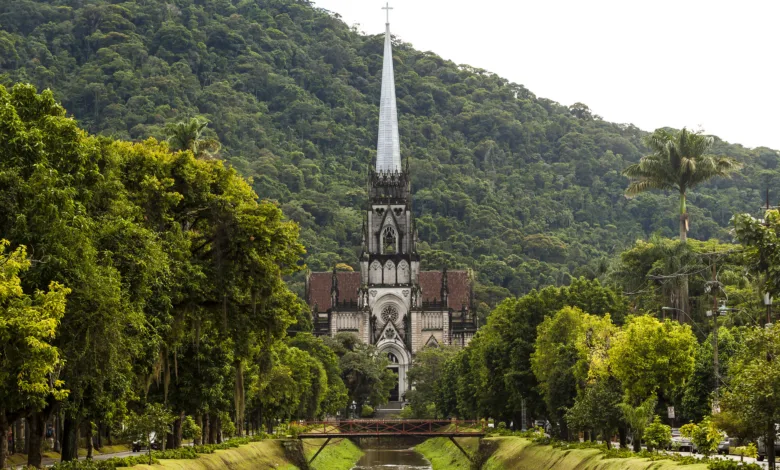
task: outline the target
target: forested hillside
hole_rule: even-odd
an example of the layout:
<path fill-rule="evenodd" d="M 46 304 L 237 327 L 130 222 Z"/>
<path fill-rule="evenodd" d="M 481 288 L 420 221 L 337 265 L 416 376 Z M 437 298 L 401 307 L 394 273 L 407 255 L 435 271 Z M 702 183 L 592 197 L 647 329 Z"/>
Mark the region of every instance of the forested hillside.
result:
<path fill-rule="evenodd" d="M 339 261 L 355 265 L 360 247 L 361 206 L 366 199 L 366 172 L 375 152 L 383 37 L 362 35 L 331 14 L 304 0 L 13 0 L 0 3 L 0 83 L 31 82 L 39 88 L 49 88 L 85 130 L 122 139 L 165 138 L 165 125 L 199 115 L 209 119 L 211 132 L 222 142 L 221 156 L 253 180 L 254 188 L 260 196 L 278 201 L 286 215 L 300 224 L 310 270 L 326 270 Z M 426 269 L 473 267 L 482 283 L 479 296 L 484 302 L 550 284 L 567 284 L 571 276 L 596 274 L 613 253 L 654 232 L 673 237 L 677 230 L 676 198 L 662 193 L 644 194 L 630 200 L 623 195 L 627 182 L 620 171 L 643 156 L 642 131 L 631 125 L 606 123 L 583 105 L 565 107 L 482 69 L 456 64 L 396 39 L 394 54 L 403 157 L 408 157 L 413 177 L 414 204 Z M 733 213 L 758 211 L 765 189 L 779 173 L 777 152 L 764 148 L 751 150 L 717 141 L 715 152 L 735 157 L 746 164 L 742 172 L 730 180 L 718 179 L 688 195 L 692 237 L 729 239 L 727 225 Z M 522 45 L 495 45 L 515 49 L 510 60 L 522 60 Z"/>

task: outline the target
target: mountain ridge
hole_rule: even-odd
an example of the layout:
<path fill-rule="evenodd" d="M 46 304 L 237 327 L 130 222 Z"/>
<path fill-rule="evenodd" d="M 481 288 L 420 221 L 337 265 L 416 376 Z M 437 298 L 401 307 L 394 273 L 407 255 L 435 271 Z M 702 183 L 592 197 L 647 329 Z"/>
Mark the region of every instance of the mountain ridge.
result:
<path fill-rule="evenodd" d="M 367 170 L 375 154 L 383 35 L 362 36 L 335 17 L 305 1 L 285 0 L 143 0 L 131 1 L 21 0 L 0 8 L 0 84 L 28 81 L 41 88 L 49 87 L 87 131 L 125 139 L 165 138 L 165 125 L 200 114 L 211 122 L 209 132 L 223 143 L 223 158 L 253 180 L 253 187 L 260 196 L 278 201 L 287 216 L 300 224 L 311 270 L 327 270 L 340 261 L 357 266 Z M 424 269 L 474 268 L 480 282 L 477 297 L 485 306 L 502 297 L 551 284 L 566 284 L 575 275 L 597 276 L 610 256 L 653 233 L 671 237 L 676 233 L 676 199 L 664 193 L 649 193 L 628 200 L 623 193 L 628 180 L 619 172 L 646 152 L 641 139 L 647 133 L 630 124 L 614 124 L 599 119 L 584 105 L 563 106 L 483 69 L 454 63 L 395 39 L 393 44 L 402 156 L 409 159 Z M 757 213 L 767 184 L 771 187 L 778 174 L 778 153 L 765 147 L 750 149 L 716 140 L 714 152 L 738 158 L 746 167 L 735 178 L 714 180 L 689 195 L 692 237 L 729 239 L 728 222 L 734 212 Z M 294 279 L 300 291 L 302 278 Z"/>

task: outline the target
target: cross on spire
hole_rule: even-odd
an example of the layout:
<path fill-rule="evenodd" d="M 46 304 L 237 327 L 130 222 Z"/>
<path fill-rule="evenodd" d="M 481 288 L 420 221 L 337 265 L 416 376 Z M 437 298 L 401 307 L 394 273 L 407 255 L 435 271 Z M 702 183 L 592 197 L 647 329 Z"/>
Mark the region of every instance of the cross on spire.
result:
<path fill-rule="evenodd" d="M 385 7 L 382 7 L 383 10 L 386 10 L 387 16 L 387 24 L 389 24 L 389 16 L 390 10 L 394 9 L 394 8 L 389 6 L 389 2 L 387 2 Z"/>

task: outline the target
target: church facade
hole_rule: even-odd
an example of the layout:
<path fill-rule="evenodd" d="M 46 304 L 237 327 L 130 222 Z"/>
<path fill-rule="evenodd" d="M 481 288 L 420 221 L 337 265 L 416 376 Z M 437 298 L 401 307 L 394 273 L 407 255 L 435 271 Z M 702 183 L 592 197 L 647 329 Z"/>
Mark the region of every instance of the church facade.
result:
<path fill-rule="evenodd" d="M 369 173 L 369 191 L 362 230 L 363 244 L 359 272 L 327 272 L 309 273 L 306 282 L 306 299 L 312 313 L 315 334 L 333 336 L 340 332 L 354 332 L 363 342 L 375 345 L 379 353 L 388 356 L 391 368 L 398 375 L 398 382 L 390 397 L 391 402 L 403 401 L 405 392 L 410 388 L 405 377 L 414 355 L 421 348 L 452 344 L 466 346 L 477 329 L 476 315 L 472 307 L 472 280 L 467 271 L 420 271 L 420 257 L 416 248 L 418 239 L 412 212 L 411 185 L 408 165 L 402 166 L 395 94 L 391 37 L 388 23 L 386 27 L 376 164 Z"/>

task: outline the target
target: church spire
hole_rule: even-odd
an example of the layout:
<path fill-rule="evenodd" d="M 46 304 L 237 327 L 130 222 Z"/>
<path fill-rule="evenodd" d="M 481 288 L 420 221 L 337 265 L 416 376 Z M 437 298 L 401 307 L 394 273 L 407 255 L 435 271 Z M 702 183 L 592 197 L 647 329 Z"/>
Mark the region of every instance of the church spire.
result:
<path fill-rule="evenodd" d="M 387 17 L 381 90 L 379 124 L 376 165 L 376 172 L 390 172 L 401 171 L 400 143 L 398 125 L 393 66 L 392 48 L 389 19 L 389 12 L 392 8 L 387 4 L 384 8 L 387 12 Z"/>

